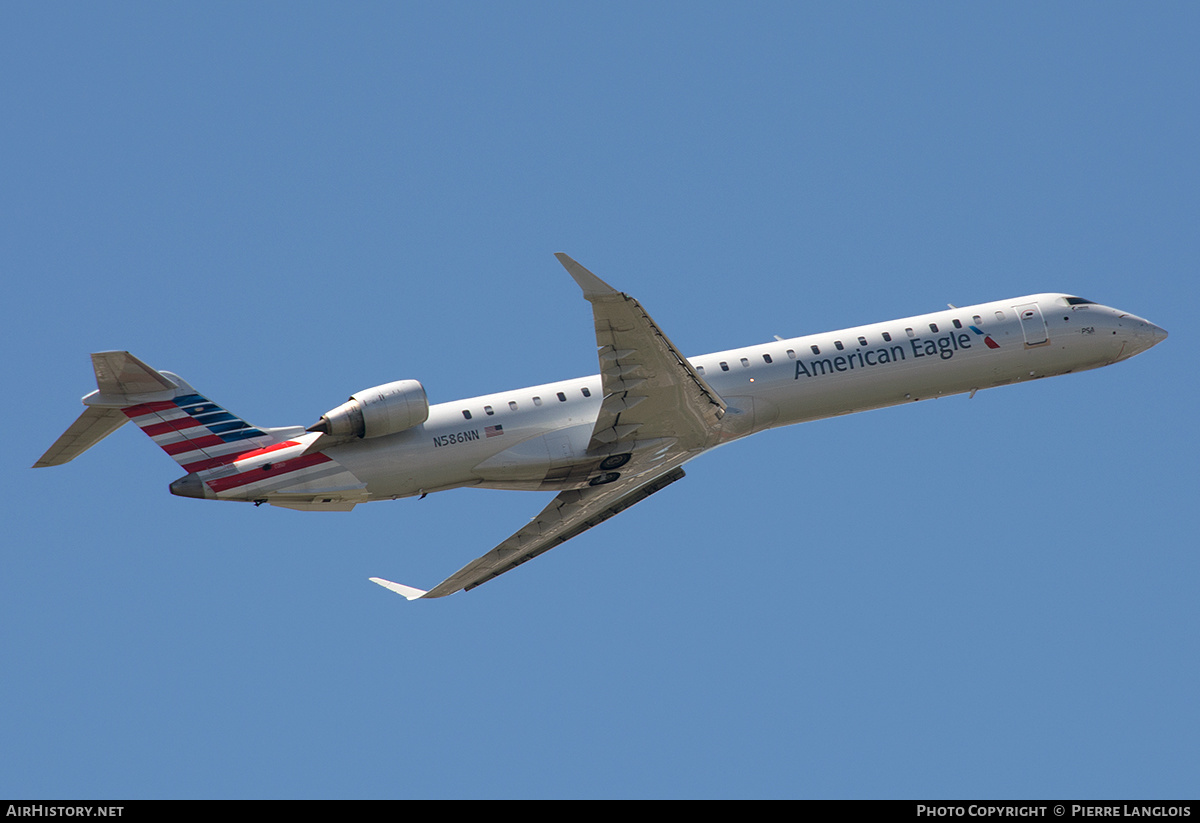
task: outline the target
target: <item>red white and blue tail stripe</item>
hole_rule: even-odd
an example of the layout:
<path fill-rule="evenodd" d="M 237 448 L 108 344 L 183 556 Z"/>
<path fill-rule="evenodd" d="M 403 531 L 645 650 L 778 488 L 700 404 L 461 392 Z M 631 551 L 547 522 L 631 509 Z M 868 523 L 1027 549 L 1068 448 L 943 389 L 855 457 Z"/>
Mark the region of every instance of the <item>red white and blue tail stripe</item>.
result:
<path fill-rule="evenodd" d="M 255 427 L 199 394 L 189 392 L 171 400 L 144 403 L 123 408 L 122 412 L 149 436 L 187 472 L 193 473 L 232 463 L 242 454 L 277 444 L 278 439 Z"/>
<path fill-rule="evenodd" d="M 364 483 L 337 461 L 320 451 L 307 452 L 319 436 L 298 427 L 265 430 L 254 426 L 199 393 L 176 374 L 154 369 L 126 351 L 110 351 L 91 354 L 98 389 L 82 399 L 86 410 L 34 465 L 39 468 L 67 463 L 131 420 L 188 473 L 170 485 L 172 493 L 187 497 L 265 502 L 302 510 L 347 510 L 369 498 Z"/>
<path fill-rule="evenodd" d="M 174 374 L 168 376 L 179 385 L 177 397 L 128 406 L 121 410 L 195 479 L 171 485 L 173 492 L 187 496 L 237 500 L 261 500 L 294 508 L 347 510 L 366 497 L 362 483 L 335 460 L 320 452 L 304 454 L 316 437 L 296 428 L 285 431 L 296 436 L 289 438 L 255 427 L 197 392 Z"/>

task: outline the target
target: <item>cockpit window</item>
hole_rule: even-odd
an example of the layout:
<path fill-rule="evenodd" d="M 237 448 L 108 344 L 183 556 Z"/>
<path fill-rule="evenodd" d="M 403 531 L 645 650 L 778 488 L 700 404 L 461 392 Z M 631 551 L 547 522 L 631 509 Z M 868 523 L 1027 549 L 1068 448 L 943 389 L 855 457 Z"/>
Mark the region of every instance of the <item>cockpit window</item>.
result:
<path fill-rule="evenodd" d="M 1069 296 L 1064 298 L 1068 305 L 1089 305 L 1096 304 L 1092 301 L 1078 297 L 1071 297 Z"/>

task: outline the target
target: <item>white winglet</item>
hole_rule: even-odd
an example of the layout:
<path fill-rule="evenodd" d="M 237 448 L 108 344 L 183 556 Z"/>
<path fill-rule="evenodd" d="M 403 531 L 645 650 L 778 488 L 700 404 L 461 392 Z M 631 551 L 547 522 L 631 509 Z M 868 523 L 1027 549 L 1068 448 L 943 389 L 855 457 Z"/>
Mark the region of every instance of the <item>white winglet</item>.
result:
<path fill-rule="evenodd" d="M 402 596 L 411 601 L 422 597 L 427 593 L 426 591 L 403 585 L 381 578 L 373 577 L 369 580 Z"/>

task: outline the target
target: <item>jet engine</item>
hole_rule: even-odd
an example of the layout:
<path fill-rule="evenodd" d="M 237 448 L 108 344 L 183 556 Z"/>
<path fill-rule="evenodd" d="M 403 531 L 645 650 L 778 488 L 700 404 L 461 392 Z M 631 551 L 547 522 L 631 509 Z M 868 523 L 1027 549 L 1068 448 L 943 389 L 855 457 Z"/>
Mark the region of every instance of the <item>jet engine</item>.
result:
<path fill-rule="evenodd" d="M 406 430 L 422 423 L 427 419 L 429 406 L 426 394 L 420 382 L 415 380 L 400 380 L 361 391 L 351 396 L 349 400 L 321 416 L 320 420 L 306 429 L 311 432 L 318 432 L 335 437 L 373 438 Z"/>

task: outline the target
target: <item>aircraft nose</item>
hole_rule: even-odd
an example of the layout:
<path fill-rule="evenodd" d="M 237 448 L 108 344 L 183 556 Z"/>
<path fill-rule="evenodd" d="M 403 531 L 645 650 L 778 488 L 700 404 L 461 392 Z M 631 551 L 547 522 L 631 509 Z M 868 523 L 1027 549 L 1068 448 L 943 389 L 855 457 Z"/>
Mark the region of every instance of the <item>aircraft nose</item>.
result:
<path fill-rule="evenodd" d="M 1125 340 L 1125 357 L 1132 356 L 1146 351 L 1166 339 L 1168 335 L 1165 330 L 1150 322 L 1131 315 L 1125 315 L 1122 324 L 1127 330 Z"/>
<path fill-rule="evenodd" d="M 1161 342 L 1167 338 L 1168 334 L 1165 330 L 1152 323 L 1142 320 L 1134 331 L 1135 335 L 1143 340 L 1147 349 Z"/>

